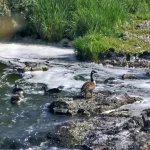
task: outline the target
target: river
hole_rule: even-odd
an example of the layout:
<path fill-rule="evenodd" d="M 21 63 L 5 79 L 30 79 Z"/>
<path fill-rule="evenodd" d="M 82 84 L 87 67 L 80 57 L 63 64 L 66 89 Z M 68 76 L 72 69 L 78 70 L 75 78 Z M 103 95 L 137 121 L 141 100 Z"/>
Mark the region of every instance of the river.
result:
<path fill-rule="evenodd" d="M 0 149 L 6 149 L 10 148 L 15 149 L 17 145 L 20 149 L 25 148 L 29 150 L 31 149 L 48 150 L 66 149 L 67 148 L 47 147 L 46 142 L 43 138 L 44 134 L 54 129 L 56 125 L 75 119 L 81 119 L 76 117 L 72 117 L 55 115 L 50 114 L 47 107 L 50 103 L 58 97 L 65 96 L 76 95 L 80 94 L 80 88 L 84 82 L 90 79 L 90 73 L 92 69 L 97 71 L 95 77 L 97 84 L 96 90 L 106 90 L 126 92 L 131 96 L 136 96 L 140 97 L 144 99 L 142 102 L 138 102 L 128 105 L 122 107 L 125 108 L 131 109 L 132 115 L 140 115 L 143 110 L 150 107 L 150 79 L 144 80 L 122 80 L 121 75 L 126 73 L 133 74 L 144 74 L 149 69 L 145 68 L 130 68 L 114 67 L 109 65 L 105 66 L 98 64 L 86 62 L 81 62 L 76 60 L 73 48 L 63 48 L 58 45 L 52 45 L 48 44 L 44 45 L 39 44 L 11 43 L 0 43 L 0 61 L 6 63 L 10 63 L 14 65 L 24 66 L 24 62 L 46 62 L 50 68 L 46 71 L 25 72 L 21 75 L 17 74 L 12 74 L 13 71 L 14 70 L 1 63 L 0 66 L 0 136 Z M 20 105 L 11 105 L 10 102 L 11 92 L 14 86 L 15 82 L 19 84 L 24 90 L 24 96 Z M 64 86 L 62 93 L 52 96 L 43 96 L 44 93 L 42 89 L 43 84 L 45 84 L 50 88 L 54 88 L 60 86 Z M 115 79 L 113 83 L 108 84 L 104 84 L 104 80 L 110 77 L 114 77 Z M 9 145 L 11 147 L 6 147 Z"/>

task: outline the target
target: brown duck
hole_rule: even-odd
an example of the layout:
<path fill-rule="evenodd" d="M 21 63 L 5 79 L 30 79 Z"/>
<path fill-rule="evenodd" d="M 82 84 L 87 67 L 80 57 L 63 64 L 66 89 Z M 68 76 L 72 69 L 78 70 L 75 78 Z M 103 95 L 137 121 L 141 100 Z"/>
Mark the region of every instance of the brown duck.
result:
<path fill-rule="evenodd" d="M 93 69 L 91 72 L 90 78 L 91 76 L 91 81 L 89 81 L 83 84 L 82 88 L 81 89 L 81 94 L 84 94 L 84 96 L 87 100 L 87 93 L 90 92 L 91 94 L 91 98 L 93 95 L 93 90 L 95 90 L 96 84 L 95 80 L 93 78 L 93 74 L 98 72 L 94 71 Z"/>

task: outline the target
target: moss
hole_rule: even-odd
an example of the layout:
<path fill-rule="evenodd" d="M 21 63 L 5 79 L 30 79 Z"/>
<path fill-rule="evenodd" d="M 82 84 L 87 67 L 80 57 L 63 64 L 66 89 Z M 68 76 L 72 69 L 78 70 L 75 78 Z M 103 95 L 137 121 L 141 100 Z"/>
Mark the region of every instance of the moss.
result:
<path fill-rule="evenodd" d="M 67 132 L 67 139 L 65 136 L 65 139 L 69 140 L 67 141 L 70 145 L 74 145 L 72 144 L 76 145 L 78 144 L 78 145 L 82 144 L 83 140 L 83 139 L 85 136 L 85 129 L 90 128 L 91 125 L 93 125 L 89 122 L 85 121 L 81 121 L 77 122 L 73 122 L 69 124 Z M 69 135 L 69 139 L 68 137 Z"/>
<path fill-rule="evenodd" d="M 67 122 L 67 127 L 65 126 L 60 129 L 59 130 L 58 136 L 60 137 L 61 143 L 64 147 L 64 145 L 66 146 L 77 145 L 81 145 L 83 140 L 84 134 L 84 128 L 87 124 L 87 122 L 85 121 L 81 122 L 72 122 L 68 124 Z"/>

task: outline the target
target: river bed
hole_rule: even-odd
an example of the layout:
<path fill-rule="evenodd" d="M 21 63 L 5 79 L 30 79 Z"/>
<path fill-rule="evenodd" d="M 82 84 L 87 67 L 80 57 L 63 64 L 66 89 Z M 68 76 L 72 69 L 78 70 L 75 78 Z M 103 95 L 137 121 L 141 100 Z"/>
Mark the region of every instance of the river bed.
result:
<path fill-rule="evenodd" d="M 22 74 L 22 76 L 16 74 L 12 75 L 13 69 L 1 64 L 0 69 L 0 76 L 1 74 L 0 83 L 0 121 L 0 148 L 6 149 L 7 143 L 11 143 L 20 142 L 20 149 L 25 147 L 29 149 L 44 149 L 42 150 L 50 149 L 55 150 L 63 148 L 50 147 L 50 148 L 45 146 L 45 142 L 47 142 L 42 139 L 42 135 L 47 132 L 54 129 L 56 125 L 73 120 L 81 118 L 74 117 L 54 115 L 50 114 L 47 107 L 50 103 L 58 97 L 65 96 L 76 95 L 80 95 L 80 89 L 84 82 L 90 80 L 90 74 L 91 70 L 96 70 L 97 74 L 95 75 L 95 79 L 97 83 L 96 91 L 101 90 L 119 91 L 128 93 L 131 96 L 136 96 L 145 99 L 141 102 L 137 102 L 132 104 L 121 107 L 130 109 L 133 115 L 139 116 L 143 110 L 150 107 L 150 79 L 144 80 L 122 80 L 121 76 L 126 73 L 133 74 L 145 74 L 148 69 L 146 68 L 132 68 L 114 67 L 109 65 L 105 66 L 98 64 L 86 62 L 80 62 L 75 59 L 74 48 L 63 48 L 57 45 L 42 45 L 36 44 L 10 43 L 0 43 L 0 61 L 6 63 L 6 64 L 10 63 L 14 65 L 24 66 L 24 62 L 46 62 L 49 67 L 47 71 L 42 71 L 26 72 Z M 15 81 L 24 89 L 25 93 L 21 103 L 19 106 L 15 106 L 11 105 L 9 100 L 11 96 L 11 92 L 14 86 Z M 43 96 L 44 93 L 42 89 L 43 84 L 45 84 L 50 88 L 54 88 L 60 86 L 64 86 L 62 93 L 52 96 Z M 113 83 L 104 84 L 104 80 L 110 77 L 114 77 L 115 79 Z M 15 144 L 12 144 L 12 148 L 16 149 L 15 148 Z M 33 137 L 38 137 L 38 140 L 33 139 Z"/>

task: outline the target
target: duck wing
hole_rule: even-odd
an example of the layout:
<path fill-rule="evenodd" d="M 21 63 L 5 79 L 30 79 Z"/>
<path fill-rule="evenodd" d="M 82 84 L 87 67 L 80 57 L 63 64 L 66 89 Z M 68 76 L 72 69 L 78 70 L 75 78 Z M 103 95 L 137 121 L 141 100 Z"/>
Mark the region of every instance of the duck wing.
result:
<path fill-rule="evenodd" d="M 88 82 L 84 83 L 81 89 L 81 92 L 86 91 L 94 90 L 96 85 L 94 82 Z"/>

